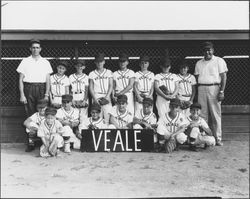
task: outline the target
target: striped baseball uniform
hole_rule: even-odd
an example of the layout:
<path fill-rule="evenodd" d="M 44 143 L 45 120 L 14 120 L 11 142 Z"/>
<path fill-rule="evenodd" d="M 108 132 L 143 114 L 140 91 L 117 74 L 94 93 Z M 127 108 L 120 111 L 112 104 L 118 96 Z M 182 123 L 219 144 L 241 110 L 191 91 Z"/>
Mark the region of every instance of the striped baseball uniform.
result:
<path fill-rule="evenodd" d="M 75 72 L 73 75 L 72 73 L 69 77 L 71 87 L 71 91 L 73 95 L 73 101 L 79 101 L 84 100 L 85 92 L 89 92 L 87 91 L 89 90 L 85 91 L 85 89 L 89 84 L 89 79 L 87 75 L 83 73 L 82 75 L 78 76 L 77 76 Z M 80 112 L 81 117 L 83 117 L 87 118 L 88 116 L 88 107 L 84 108 L 80 108 L 78 109 Z M 88 99 L 87 102 L 88 104 Z"/>
<path fill-rule="evenodd" d="M 119 128 L 121 128 L 125 127 L 125 126 L 133 121 L 133 116 L 131 112 L 128 111 L 130 110 L 126 110 L 125 113 L 121 114 L 119 111 L 117 106 L 113 106 L 113 108 L 110 114 L 114 117 L 116 121 L 119 126 Z"/>
<path fill-rule="evenodd" d="M 196 85 L 196 80 L 194 76 L 194 75 L 189 74 L 185 77 L 180 74 L 176 75 L 178 76 L 180 80 L 179 81 L 178 98 L 181 100 L 185 101 L 189 101 L 192 95 L 192 86 L 195 85 Z M 182 113 L 186 115 L 186 117 L 190 115 L 190 109 L 188 108 L 189 109 L 182 110 Z"/>
<path fill-rule="evenodd" d="M 155 80 L 156 82 L 157 80 L 159 87 L 163 85 L 166 86 L 169 92 L 172 93 L 174 92 L 176 88 L 175 87 L 175 83 L 179 81 L 179 79 L 177 75 L 172 73 L 168 73 L 164 74 L 165 73 L 160 73 L 155 76 Z M 165 116 L 165 114 L 169 112 L 169 105 L 170 101 L 166 100 L 160 96 L 158 95 L 157 94 L 156 105 L 159 117 L 161 117 Z"/>
<path fill-rule="evenodd" d="M 109 88 L 109 82 L 110 78 L 113 78 L 113 72 L 108 69 L 104 68 L 103 72 L 101 73 L 100 73 L 96 70 L 90 72 L 89 77 L 93 82 L 94 86 L 94 94 L 97 99 L 104 97 L 107 95 Z M 112 108 L 111 99 L 109 95 L 109 103 L 106 105 L 101 106 L 101 114 L 104 119 L 108 124 L 109 120 L 109 113 Z"/>
<path fill-rule="evenodd" d="M 65 91 L 65 87 L 70 85 L 69 79 L 66 75 L 60 76 L 56 75 L 58 74 L 54 74 L 50 76 L 50 83 L 51 89 L 50 93 L 52 102 L 50 103 L 55 104 L 62 104 L 62 95 L 66 94 Z"/>
<path fill-rule="evenodd" d="M 212 136 L 207 135 L 205 132 L 200 132 L 200 129 L 197 127 L 195 127 L 191 130 L 190 137 L 195 138 L 195 140 L 194 144 L 196 145 L 207 144 L 209 146 L 214 146 L 216 142 L 214 137 Z M 186 118 L 189 122 L 189 123 L 193 122 L 197 123 L 201 126 L 206 127 L 204 128 L 209 128 L 209 127 L 206 121 L 201 117 L 196 121 L 193 121 L 190 116 Z"/>
<path fill-rule="evenodd" d="M 32 120 L 30 125 L 38 128 L 38 127 L 41 123 L 42 120 L 44 120 L 45 116 L 41 116 L 38 111 L 37 113 L 36 111 L 36 114 L 35 112 L 32 116 L 28 117 Z M 26 132 L 28 133 L 31 131 L 27 128 L 26 127 Z"/>
<path fill-rule="evenodd" d="M 95 126 L 100 129 L 108 129 L 108 125 L 106 123 L 105 125 L 104 119 L 100 117 L 99 120 L 95 121 L 92 120 L 92 117 L 87 118 L 85 121 L 81 121 L 79 127 L 79 132 L 81 132 L 81 130 L 88 129 L 89 129 L 89 125 L 91 124 Z"/>
<path fill-rule="evenodd" d="M 127 69 L 124 71 L 118 70 L 114 72 L 113 77 L 116 85 L 115 89 L 115 93 L 118 93 L 125 89 L 128 86 L 130 78 L 134 78 L 135 76 L 135 75 L 134 71 L 130 70 L 131 69 Z M 128 97 L 128 109 L 131 114 L 134 115 L 134 103 L 133 88 L 128 92 L 124 94 Z"/>
<path fill-rule="evenodd" d="M 45 138 L 45 142 L 50 146 L 53 140 L 56 145 L 55 147 L 58 148 L 63 147 L 64 143 L 62 136 L 63 130 L 62 124 L 57 120 L 56 119 L 52 125 L 53 126 L 48 126 L 46 122 L 46 120 L 42 120 L 41 124 L 38 129 L 37 136 L 42 138 L 43 137 Z M 49 156 L 49 152 L 44 150 L 47 148 L 43 145 L 40 148 L 40 155 L 43 157 Z"/>
<path fill-rule="evenodd" d="M 154 83 L 154 73 L 153 73 L 150 71 L 144 74 L 143 72 L 139 71 L 135 73 L 135 82 L 138 82 L 138 89 L 141 95 L 142 94 L 149 95 L 151 89 Z M 139 112 L 142 108 L 142 104 L 136 101 L 135 99 L 135 114 L 138 110 Z"/>
<path fill-rule="evenodd" d="M 170 138 L 171 134 L 175 133 L 182 125 L 189 125 L 189 122 L 183 114 L 178 112 L 175 118 L 173 119 L 172 120 L 169 116 L 169 113 L 167 113 L 162 117 L 160 117 L 158 122 L 157 133 L 164 136 L 165 139 L 168 140 Z M 186 141 L 187 137 L 184 133 L 185 132 L 178 134 L 176 137 L 177 141 L 182 144 L 183 143 Z"/>

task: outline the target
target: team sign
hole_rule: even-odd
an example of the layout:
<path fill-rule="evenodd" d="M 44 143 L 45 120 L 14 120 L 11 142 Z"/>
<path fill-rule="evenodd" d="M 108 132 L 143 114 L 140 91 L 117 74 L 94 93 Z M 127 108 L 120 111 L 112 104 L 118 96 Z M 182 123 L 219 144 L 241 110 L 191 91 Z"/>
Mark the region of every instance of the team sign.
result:
<path fill-rule="evenodd" d="M 93 130 L 82 130 L 82 138 L 80 151 L 85 152 L 149 152 L 153 150 L 154 143 L 153 142 L 153 130 L 146 130 L 126 129 L 97 129 Z"/>

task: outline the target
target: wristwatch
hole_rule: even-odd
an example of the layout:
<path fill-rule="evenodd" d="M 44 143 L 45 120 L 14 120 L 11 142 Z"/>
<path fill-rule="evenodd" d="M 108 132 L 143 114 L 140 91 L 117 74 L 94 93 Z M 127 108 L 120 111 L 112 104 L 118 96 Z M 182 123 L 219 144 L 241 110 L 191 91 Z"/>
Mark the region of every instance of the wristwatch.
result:
<path fill-rule="evenodd" d="M 225 91 L 220 90 L 222 91 L 220 91 L 218 92 L 223 94 L 224 92 Z"/>

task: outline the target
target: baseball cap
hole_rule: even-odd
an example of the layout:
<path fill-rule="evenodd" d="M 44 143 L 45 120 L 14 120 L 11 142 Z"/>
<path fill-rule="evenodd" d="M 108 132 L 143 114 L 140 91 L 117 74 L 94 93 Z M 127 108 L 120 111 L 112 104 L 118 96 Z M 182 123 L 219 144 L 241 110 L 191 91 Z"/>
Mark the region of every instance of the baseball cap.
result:
<path fill-rule="evenodd" d="M 162 57 L 161 60 L 161 66 L 165 67 L 169 67 L 171 64 L 171 60 L 167 57 Z"/>
<path fill-rule="evenodd" d="M 175 105 L 180 106 L 181 104 L 180 100 L 176 98 L 170 100 L 170 105 Z"/>
<path fill-rule="evenodd" d="M 127 97 L 126 95 L 118 95 L 117 98 L 117 102 L 123 102 L 127 103 L 128 98 Z"/>
<path fill-rule="evenodd" d="M 101 62 L 105 60 L 104 57 L 105 57 L 104 53 L 98 53 L 95 57 L 95 62 Z"/>
<path fill-rule="evenodd" d="M 74 63 L 75 66 L 85 66 L 85 60 L 75 60 Z"/>
<path fill-rule="evenodd" d="M 196 108 L 201 109 L 201 104 L 197 102 L 193 103 L 190 107 L 190 109 L 192 109 Z"/>
<path fill-rule="evenodd" d="M 150 60 L 151 59 L 147 56 L 143 56 L 140 58 L 140 62 L 141 61 L 149 62 Z"/>
<path fill-rule="evenodd" d="M 57 110 L 56 109 L 52 107 L 49 107 L 45 109 L 45 115 L 51 115 L 55 116 L 57 112 Z"/>
<path fill-rule="evenodd" d="M 68 94 L 64 94 L 66 95 L 62 95 L 62 102 L 71 102 L 73 100 L 73 96 Z"/>
<path fill-rule="evenodd" d="M 121 53 L 119 57 L 119 61 L 122 62 L 130 60 L 128 59 L 128 55 L 124 53 Z"/>
<path fill-rule="evenodd" d="M 41 43 L 39 39 L 31 39 L 30 41 L 30 45 L 34 44 L 35 43 L 41 44 L 39 43 Z"/>
<path fill-rule="evenodd" d="M 152 106 L 153 104 L 153 100 L 150 98 L 144 98 L 143 100 L 143 104 L 147 104 Z"/>
<path fill-rule="evenodd" d="M 91 110 L 96 110 L 100 112 L 101 110 L 101 106 L 99 104 L 95 103 L 93 103 L 91 107 Z"/>
<path fill-rule="evenodd" d="M 209 41 L 205 42 L 202 44 L 202 48 L 205 49 L 209 49 L 214 47 L 212 42 L 207 42 Z"/>
<path fill-rule="evenodd" d="M 39 100 L 38 99 L 37 108 L 37 109 L 42 108 L 43 108 L 47 107 L 48 103 L 48 101 L 43 99 Z"/>

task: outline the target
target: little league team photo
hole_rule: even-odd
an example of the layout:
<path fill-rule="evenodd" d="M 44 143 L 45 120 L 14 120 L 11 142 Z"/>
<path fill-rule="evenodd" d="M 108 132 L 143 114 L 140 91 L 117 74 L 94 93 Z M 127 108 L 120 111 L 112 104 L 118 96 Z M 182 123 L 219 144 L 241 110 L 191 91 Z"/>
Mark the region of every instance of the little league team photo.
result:
<path fill-rule="evenodd" d="M 117 68 L 113 71 L 105 68 L 105 56 L 104 52 L 97 53 L 93 61 L 95 69 L 88 74 L 83 73 L 86 67 L 85 60 L 75 59 L 72 66 L 65 60 L 58 59 L 56 66 L 56 71 L 53 71 L 49 61 L 41 56 L 42 46 L 42 41 L 33 38 L 30 42 L 31 55 L 23 59 L 16 70 L 19 74 L 20 102 L 24 104 L 27 117 L 23 123 L 27 136 L 27 145 L 26 152 L 30 152 L 39 147 L 39 155 L 44 158 L 59 156 L 63 153 L 70 153 L 74 150 L 81 152 L 88 151 L 92 144 L 93 151 L 147 151 L 158 153 L 173 153 L 177 150 L 181 150 L 182 145 L 188 146 L 189 150 L 197 152 L 212 147 L 222 147 L 221 104 L 224 98 L 224 92 L 226 85 L 228 68 L 224 59 L 214 55 L 214 46 L 212 42 L 208 41 L 201 43 L 202 52 L 204 57 L 196 62 L 194 74 L 190 74 L 187 59 L 180 60 L 178 67 L 179 74 L 171 73 L 171 59 L 167 56 L 163 56 L 160 60 L 161 73 L 155 75 L 150 69 L 150 56 L 142 55 L 139 59 L 140 71 L 134 71 L 129 68 L 129 55 L 122 53 L 118 55 Z M 75 73 L 68 76 L 64 74 L 70 66 L 75 68 Z M 102 150 L 97 148 L 100 144 L 105 145 Z M 130 142 L 134 143 L 132 148 L 129 148 Z M 102 137 L 103 129 L 105 132 Z M 149 144 L 148 148 L 145 143 Z"/>

